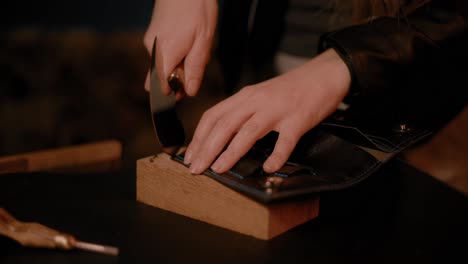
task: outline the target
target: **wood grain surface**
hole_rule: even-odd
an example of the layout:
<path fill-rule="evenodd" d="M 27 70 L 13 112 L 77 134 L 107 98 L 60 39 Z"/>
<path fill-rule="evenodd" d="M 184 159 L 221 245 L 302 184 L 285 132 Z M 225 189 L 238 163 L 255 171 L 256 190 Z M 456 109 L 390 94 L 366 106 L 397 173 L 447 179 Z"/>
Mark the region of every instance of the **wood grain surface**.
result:
<path fill-rule="evenodd" d="M 260 239 L 267 240 L 279 235 L 296 226 L 306 222 L 318 216 L 319 202 L 318 197 L 308 198 L 303 200 L 267 205 L 255 201 L 231 189 L 204 175 L 192 175 L 186 167 L 174 161 L 166 154 L 160 154 L 154 157 L 148 157 L 137 161 L 137 200 L 146 204 L 189 217 L 237 232 L 255 237 Z"/>

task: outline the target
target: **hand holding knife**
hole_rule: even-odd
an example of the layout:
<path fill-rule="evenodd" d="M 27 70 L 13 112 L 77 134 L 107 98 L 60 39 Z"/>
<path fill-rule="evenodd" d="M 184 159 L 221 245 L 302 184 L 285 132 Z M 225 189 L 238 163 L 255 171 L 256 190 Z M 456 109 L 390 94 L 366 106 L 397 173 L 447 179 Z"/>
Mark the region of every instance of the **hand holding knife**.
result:
<path fill-rule="evenodd" d="M 179 149 L 185 142 L 185 133 L 181 122 L 179 119 L 175 110 L 176 100 L 177 102 L 176 94 L 183 94 L 184 90 L 184 74 L 182 66 L 183 62 L 177 67 L 165 81 L 163 76 L 161 79 L 162 85 L 166 85 L 166 81 L 172 93 L 166 96 L 161 90 L 158 77 L 157 66 L 161 61 L 161 54 L 158 53 L 157 48 L 157 37 L 156 37 L 153 44 L 150 73 L 150 103 L 153 123 L 158 139 L 163 151 L 171 155 L 176 154 Z"/>

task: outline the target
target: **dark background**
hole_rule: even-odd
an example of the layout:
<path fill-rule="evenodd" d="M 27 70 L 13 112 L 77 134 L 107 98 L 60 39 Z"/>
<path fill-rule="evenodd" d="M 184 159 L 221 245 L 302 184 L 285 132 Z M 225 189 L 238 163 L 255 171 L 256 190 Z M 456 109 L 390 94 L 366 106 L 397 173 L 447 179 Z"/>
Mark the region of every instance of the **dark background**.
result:
<path fill-rule="evenodd" d="M 143 37 L 151 18 L 153 4 L 151 0 L 130 1 L 120 0 L 104 0 L 62 1 L 54 0 L 36 1 L 5 1 L 0 8 L 0 156 L 113 139 L 119 140 L 123 146 L 123 166 L 134 166 L 137 159 L 161 152 L 154 133 L 150 114 L 148 95 L 144 89 L 144 82 L 149 63 L 149 57 L 143 45 Z M 178 108 L 186 130 L 187 144 L 201 113 L 225 96 L 220 71 L 213 59 L 207 67 L 203 87 L 195 100 L 185 100 Z"/>
<path fill-rule="evenodd" d="M 142 43 L 143 35 L 151 17 L 152 1 L 98 0 L 63 1 L 53 0 L 28 1 L 3 1 L 0 10 L 0 156 L 111 139 L 119 139 L 123 145 L 123 158 L 125 164 L 133 164 L 135 160 L 158 151 L 151 124 L 147 95 L 143 88 L 144 80 L 149 60 Z"/>
<path fill-rule="evenodd" d="M 57 30 L 67 30 L 78 27 L 107 32 L 110 31 L 135 30 L 144 30 L 151 16 L 152 0 L 138 0 L 134 1 L 122 0 L 87 0 L 73 1 L 45 0 L 37 1 L 27 0 L 25 1 L 2 1 L 2 5 L 0 9 L 0 22 L 2 30 L 13 30 L 19 26 L 31 26 Z"/>

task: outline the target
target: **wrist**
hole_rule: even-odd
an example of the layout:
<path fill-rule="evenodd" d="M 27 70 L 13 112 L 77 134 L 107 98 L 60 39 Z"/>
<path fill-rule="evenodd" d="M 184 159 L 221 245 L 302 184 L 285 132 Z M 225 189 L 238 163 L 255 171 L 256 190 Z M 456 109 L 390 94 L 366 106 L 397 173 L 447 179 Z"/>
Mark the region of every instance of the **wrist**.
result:
<path fill-rule="evenodd" d="M 343 98 L 350 93 L 350 91 L 352 80 L 351 73 L 346 63 L 336 51 L 332 48 L 325 51 L 317 57 L 318 60 L 322 60 L 318 63 L 324 68 L 324 74 L 329 78 L 321 78 L 324 80 L 326 87 L 333 87 L 335 92 L 341 97 Z"/>

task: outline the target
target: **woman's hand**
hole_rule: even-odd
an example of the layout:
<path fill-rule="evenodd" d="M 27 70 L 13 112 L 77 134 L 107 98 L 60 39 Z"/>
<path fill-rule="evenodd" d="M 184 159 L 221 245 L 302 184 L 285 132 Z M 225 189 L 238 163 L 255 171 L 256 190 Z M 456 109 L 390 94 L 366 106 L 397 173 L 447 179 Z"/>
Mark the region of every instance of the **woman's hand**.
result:
<path fill-rule="evenodd" d="M 266 172 L 273 172 L 278 170 L 287 160 L 301 136 L 329 115 L 334 112 L 348 92 L 351 81 L 350 73 L 345 63 L 334 50 L 330 49 L 321 54 L 307 63 L 287 73 L 261 83 L 246 87 L 231 97 L 221 102 L 205 112 L 200 121 L 191 142 L 186 151 L 185 162 L 191 164 L 190 169 L 193 174 L 200 174 L 211 165 L 211 169 L 218 173 L 222 173 L 230 169 L 242 156 L 246 154 L 256 141 L 271 131 L 280 132 L 273 152 L 265 162 L 263 167 Z"/>
<path fill-rule="evenodd" d="M 185 85 L 185 93 L 193 97 L 196 94 L 201 84 L 205 68 L 210 56 L 212 43 L 217 21 L 218 9 L 217 0 L 157 0 L 153 12 L 152 19 L 144 38 L 144 44 L 151 56 L 154 39 L 157 35 L 157 54 L 156 54 L 158 77 L 160 81 L 162 90 L 165 95 L 171 92 L 166 81 L 168 77 L 183 60 L 183 64 L 185 75 L 184 81 Z M 149 92 L 149 75 L 147 75 L 145 83 L 145 89 Z"/>

